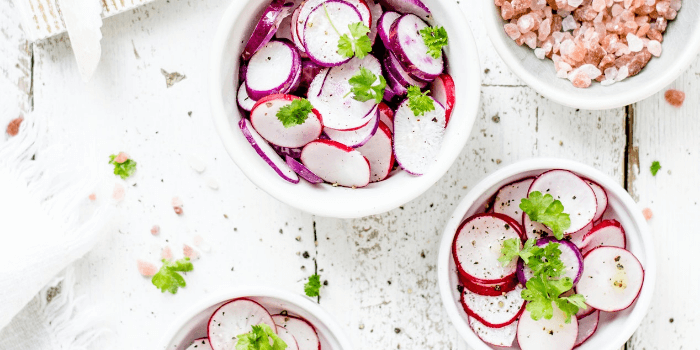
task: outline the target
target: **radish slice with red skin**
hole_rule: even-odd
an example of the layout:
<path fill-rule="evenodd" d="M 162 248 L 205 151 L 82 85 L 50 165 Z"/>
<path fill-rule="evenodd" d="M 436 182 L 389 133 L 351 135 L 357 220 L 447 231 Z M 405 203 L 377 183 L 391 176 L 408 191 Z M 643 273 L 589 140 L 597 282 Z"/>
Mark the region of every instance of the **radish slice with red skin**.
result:
<path fill-rule="evenodd" d="M 386 103 L 382 102 L 377 106 L 379 113 L 380 117 L 380 121 L 382 122 L 388 127 L 392 134 L 393 134 L 394 113 L 393 111 Z"/>
<path fill-rule="evenodd" d="M 185 350 L 213 350 L 209 342 L 208 338 L 204 337 L 206 338 L 200 338 L 193 341 L 193 343 Z"/>
<path fill-rule="evenodd" d="M 379 125 L 379 115 L 375 107 L 375 118 L 371 120 L 367 125 L 355 130 L 343 131 L 327 128 L 324 131 L 330 140 L 336 141 L 353 148 L 357 148 L 366 144 L 376 133 Z"/>
<path fill-rule="evenodd" d="M 583 179 L 571 172 L 566 170 L 550 170 L 538 176 L 532 184 L 528 193 L 539 191 L 544 195 L 548 194 L 552 195 L 555 200 L 560 200 L 564 207 L 564 213 L 570 214 L 571 226 L 563 233 L 568 235 L 586 227 L 593 219 L 597 210 L 597 200 L 594 191 Z"/>
<path fill-rule="evenodd" d="M 520 296 L 523 289 L 520 285 L 515 288 L 511 291 L 498 296 L 485 296 L 474 293 L 465 288 L 462 293 L 461 298 L 462 305 L 466 313 L 480 322 L 489 327 L 496 328 L 504 327 L 516 321 L 524 311 L 526 301 Z"/>
<path fill-rule="evenodd" d="M 418 0 L 381 0 L 386 6 L 394 11 L 401 13 L 410 13 L 422 18 L 423 20 L 427 20 L 432 18 L 431 13 L 429 9 L 422 1 Z"/>
<path fill-rule="evenodd" d="M 489 344 L 499 347 L 510 347 L 514 342 L 517 330 L 517 322 L 514 322 L 506 326 L 499 328 L 495 328 L 489 327 L 480 322 L 476 319 L 472 317 L 468 317 L 470 327 L 481 340 Z"/>
<path fill-rule="evenodd" d="M 250 112 L 257 102 L 257 101 L 250 98 L 247 93 L 245 83 L 244 81 L 240 86 L 238 91 L 237 98 L 238 105 L 244 110 L 248 112 Z"/>
<path fill-rule="evenodd" d="M 622 248 L 602 246 L 590 251 L 584 257 L 584 270 L 583 275 L 576 288 L 577 292 L 585 297 L 586 304 L 601 311 L 613 312 L 623 310 L 629 307 L 633 304 L 640 292 L 644 281 L 644 270 L 641 264 L 633 254 Z"/>
<path fill-rule="evenodd" d="M 582 249 L 585 243 L 584 242 L 584 238 L 587 233 L 591 231 L 591 230 L 594 226 L 594 222 L 590 222 L 587 226 L 580 230 L 576 232 L 569 235 L 568 239 L 580 249 Z"/>
<path fill-rule="evenodd" d="M 523 234 L 518 224 L 509 217 L 501 214 L 491 213 L 487 214 L 477 214 L 463 221 L 459 227 L 453 243 L 452 252 L 458 270 L 461 276 L 470 281 L 485 283 L 497 283 L 513 277 L 516 272 L 517 256 L 507 265 L 503 266 L 498 260 L 501 255 L 501 249 L 505 240 L 510 239 L 517 239 L 522 240 Z"/>
<path fill-rule="evenodd" d="M 285 350 L 299 350 L 299 347 L 297 342 L 295 338 L 285 327 L 278 325 L 276 327 L 277 333 L 279 337 L 282 341 L 284 341 L 287 346 Z"/>
<path fill-rule="evenodd" d="M 348 2 L 343 0 L 328 0 L 315 8 L 310 14 L 304 26 L 302 36 L 302 40 L 307 54 L 311 60 L 320 65 L 326 67 L 332 67 L 342 65 L 351 59 L 339 53 L 337 44 L 343 35 L 353 36 L 352 35 L 348 26 L 354 23 L 361 22 L 362 18 L 358 10 Z"/>
<path fill-rule="evenodd" d="M 308 91 L 308 89 L 311 83 L 320 72 L 324 70 L 324 68 L 309 60 L 303 60 L 302 62 L 300 88 L 304 92 Z"/>
<path fill-rule="evenodd" d="M 300 38 L 298 29 L 299 17 L 302 7 L 303 6 L 299 6 L 292 14 L 291 18 L 290 29 L 292 37 L 292 41 L 295 45 L 299 52 L 305 54 L 305 49 L 303 44 Z"/>
<path fill-rule="evenodd" d="M 385 46 L 389 46 L 389 37 L 391 25 L 402 15 L 393 11 L 388 11 L 383 14 L 379 20 L 378 25 L 378 33 L 381 39 Z"/>
<path fill-rule="evenodd" d="M 394 158 L 392 144 L 392 137 L 391 132 L 386 124 L 380 121 L 377 132 L 374 135 L 367 143 L 356 149 L 369 161 L 371 174 L 370 182 L 376 182 L 384 180 L 390 173 L 394 163 Z"/>
<path fill-rule="evenodd" d="M 500 213 L 508 216 L 518 221 L 522 218 L 523 213 L 519 206 L 522 199 L 527 197 L 528 191 L 531 184 L 534 180 L 534 178 L 526 178 L 503 186 L 499 189 L 495 197 L 493 208 L 495 213 Z"/>
<path fill-rule="evenodd" d="M 584 179 L 584 181 L 590 185 L 596 196 L 597 202 L 597 210 L 595 215 L 593 221 L 596 222 L 601 219 L 607 209 L 608 204 L 608 200 L 607 193 L 600 185 L 593 181 L 589 179 Z"/>
<path fill-rule="evenodd" d="M 239 335 L 251 332 L 254 325 L 265 324 L 271 327 L 272 330 L 276 332 L 276 325 L 271 316 L 266 309 L 256 302 L 245 298 L 230 301 L 224 304 L 215 311 L 209 319 L 208 328 L 208 338 L 213 350 L 235 350 Z"/>
<path fill-rule="evenodd" d="M 593 335 L 596 331 L 599 323 L 599 319 L 600 311 L 596 310 L 587 316 L 578 319 L 579 327 L 577 339 L 575 345 L 576 348 L 581 345 Z"/>
<path fill-rule="evenodd" d="M 357 188 L 366 186 L 369 182 L 371 172 L 369 161 L 359 152 L 336 141 L 320 139 L 307 144 L 302 151 L 301 161 L 308 169 L 327 182 L 341 186 Z"/>
<path fill-rule="evenodd" d="M 295 159 L 289 156 L 286 156 L 286 162 L 292 170 L 293 170 L 300 176 L 304 179 L 313 184 L 323 183 L 323 180 Z"/>
<path fill-rule="evenodd" d="M 418 17 L 412 14 L 405 14 L 395 21 L 390 30 L 389 43 L 388 47 L 394 54 L 406 71 L 414 77 L 426 81 L 431 81 L 436 78 L 443 72 L 444 66 L 443 56 L 436 59 L 428 54 L 428 49 L 419 31 L 429 26 L 425 22 Z"/>
<path fill-rule="evenodd" d="M 626 235 L 623 227 L 617 220 L 605 220 L 595 226 L 584 236 L 582 252 L 584 254 L 600 246 L 605 246 L 618 247 L 624 249 L 626 248 Z"/>
<path fill-rule="evenodd" d="M 297 50 L 290 44 L 284 41 L 275 40 L 269 42 L 252 56 L 248 64 L 246 76 L 246 86 L 248 95 L 253 99 L 259 100 L 268 95 L 280 93 L 287 93 L 291 90 L 300 77 L 301 63 L 301 59 Z"/>
<path fill-rule="evenodd" d="M 414 79 L 409 73 L 404 70 L 398 60 L 392 52 L 388 51 L 384 60 L 384 66 L 385 70 L 392 74 L 399 84 L 406 88 L 410 86 L 417 86 L 422 89 L 428 86 L 428 82 L 421 80 Z"/>
<path fill-rule="evenodd" d="M 525 310 L 518 323 L 517 336 L 518 344 L 522 350 L 571 350 L 575 345 L 578 333 L 578 320 L 574 317 L 570 317 L 570 323 L 565 322 L 566 318 L 565 314 L 555 305 L 553 305 L 553 317 L 549 320 L 542 318 L 537 321 L 533 320 L 529 311 Z"/>
<path fill-rule="evenodd" d="M 246 61 L 250 59 L 254 54 L 267 44 L 277 31 L 282 20 L 290 14 L 293 9 L 291 4 L 285 4 L 283 0 L 273 0 L 269 6 L 265 10 L 253 31 L 253 33 L 247 43 L 242 54 L 242 59 Z"/>
<path fill-rule="evenodd" d="M 289 156 L 296 159 L 300 158 L 302 149 L 300 148 L 294 148 L 282 147 L 272 144 L 270 145 L 277 154 L 286 159 L 287 156 Z"/>
<path fill-rule="evenodd" d="M 498 296 L 511 291 L 516 288 L 519 284 L 517 277 L 513 275 L 493 283 L 485 283 L 475 280 L 471 280 L 459 275 L 459 279 L 463 287 L 474 293 L 485 296 Z"/>
<path fill-rule="evenodd" d="M 295 148 L 302 147 L 320 136 L 323 127 L 321 115 L 317 110 L 312 109 L 304 123 L 286 128 L 278 118 L 277 114 L 281 108 L 291 105 L 292 102 L 302 98 L 292 95 L 276 94 L 265 97 L 257 102 L 253 108 L 250 116 L 251 124 L 255 129 L 264 139 L 273 144 L 282 147 Z"/>
<path fill-rule="evenodd" d="M 590 315 L 598 310 L 595 309 L 589 306 L 590 307 L 584 308 L 579 308 L 579 310 L 576 315 L 576 316 L 579 320 Z"/>
<path fill-rule="evenodd" d="M 431 96 L 445 107 L 446 111 L 446 124 L 448 123 L 452 113 L 452 111 L 456 102 L 456 94 L 454 81 L 449 74 L 441 74 L 430 84 L 430 92 Z"/>
<path fill-rule="evenodd" d="M 407 98 L 398 108 L 394 117 L 394 150 L 395 156 L 400 166 L 409 173 L 413 175 L 421 175 L 427 172 L 437 160 L 442 143 L 445 131 L 445 110 L 440 104 L 434 101 L 435 109 L 422 115 L 417 117 L 409 107 Z"/>
<path fill-rule="evenodd" d="M 298 344 L 299 350 L 321 350 L 321 344 L 315 328 L 309 322 L 302 318 L 289 315 L 273 315 L 272 318 L 277 325 L 284 328 L 293 335 Z"/>
<path fill-rule="evenodd" d="M 287 181 L 295 184 L 299 182 L 299 176 L 279 157 L 275 151 L 253 128 L 249 126 L 249 122 L 245 119 L 241 119 L 239 123 L 239 127 L 248 141 L 262 159 L 282 178 Z"/>
<path fill-rule="evenodd" d="M 538 222 L 533 222 L 526 213 L 523 213 L 523 227 L 528 239 L 538 239 L 553 235 L 552 234 L 552 231 L 545 225 Z"/>

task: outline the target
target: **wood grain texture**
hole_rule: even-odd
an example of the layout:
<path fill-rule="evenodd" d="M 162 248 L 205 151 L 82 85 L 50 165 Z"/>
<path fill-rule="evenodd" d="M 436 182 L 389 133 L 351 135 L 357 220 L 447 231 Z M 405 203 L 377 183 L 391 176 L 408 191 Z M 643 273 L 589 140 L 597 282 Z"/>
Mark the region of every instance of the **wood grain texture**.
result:
<path fill-rule="evenodd" d="M 0 131 L 2 135 L 0 141 L 5 139 L 5 127 L 9 121 L 32 110 L 32 81 L 33 49 L 32 44 L 28 42 L 20 26 L 20 22 L 14 7 L 10 1 L 0 1 Z"/>

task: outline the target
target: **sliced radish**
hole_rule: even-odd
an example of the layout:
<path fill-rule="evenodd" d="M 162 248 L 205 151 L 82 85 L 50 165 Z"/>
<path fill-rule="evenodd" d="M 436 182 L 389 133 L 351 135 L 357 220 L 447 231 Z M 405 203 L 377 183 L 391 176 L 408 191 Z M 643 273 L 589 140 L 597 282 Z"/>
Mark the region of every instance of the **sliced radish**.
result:
<path fill-rule="evenodd" d="M 284 341 L 287 346 L 285 350 L 299 350 L 299 347 L 297 342 L 295 338 L 285 327 L 278 325 L 276 327 L 277 333 L 281 340 Z"/>
<path fill-rule="evenodd" d="M 402 16 L 401 14 L 392 11 L 388 11 L 383 14 L 379 20 L 378 27 L 378 33 L 381 39 L 385 46 L 389 46 L 389 37 L 391 26 L 395 20 Z"/>
<path fill-rule="evenodd" d="M 599 322 L 600 311 L 596 310 L 587 316 L 578 319 L 579 327 L 578 331 L 578 335 L 576 340 L 575 347 L 577 347 L 581 345 L 593 335 L 597 329 Z"/>
<path fill-rule="evenodd" d="M 354 99 L 351 90 L 351 86 L 348 81 L 359 72 L 362 66 L 377 76 L 382 75 L 381 63 L 373 56 L 369 55 L 362 59 L 354 58 L 347 63 L 340 66 L 331 68 L 325 75 L 324 72 L 319 73 L 309 87 L 308 98 L 314 107 L 323 115 L 325 127 L 340 130 L 352 130 L 357 129 L 365 125 L 374 117 L 372 113 L 376 104 L 376 100 L 370 100 L 363 102 Z"/>
<path fill-rule="evenodd" d="M 584 245 L 584 238 L 587 233 L 594 227 L 594 222 L 591 222 L 582 229 L 569 235 L 568 239 L 580 249 L 582 249 Z"/>
<path fill-rule="evenodd" d="M 582 252 L 584 254 L 600 246 L 605 246 L 618 247 L 624 249 L 626 248 L 626 235 L 623 227 L 617 220 L 605 220 L 595 226 L 584 236 Z"/>
<path fill-rule="evenodd" d="M 495 213 L 500 213 L 508 216 L 518 221 L 522 218 L 523 213 L 519 206 L 523 198 L 527 198 L 529 188 L 534 179 L 535 178 L 527 178 L 503 186 L 498 191 L 496 195 L 493 207 Z"/>
<path fill-rule="evenodd" d="M 595 309 L 589 306 L 585 308 L 579 308 L 579 310 L 576 315 L 576 316 L 579 320 L 590 315 L 598 310 Z M 572 293 L 574 292 L 572 289 Z"/>
<path fill-rule="evenodd" d="M 445 107 L 446 111 L 446 123 L 448 123 L 456 100 L 455 84 L 452 78 L 449 74 L 441 74 L 431 83 L 430 88 L 431 96 Z"/>
<path fill-rule="evenodd" d="M 324 68 L 309 60 L 303 60 L 302 62 L 300 87 L 304 92 L 307 91 L 311 83 L 314 79 L 320 72 L 324 70 Z"/>
<path fill-rule="evenodd" d="M 263 47 L 253 55 L 249 62 L 246 75 L 246 86 L 248 95 L 255 100 L 259 100 L 270 94 L 285 93 L 289 92 L 295 83 L 300 77 L 301 63 L 301 59 L 297 50 L 289 43 L 282 41 L 270 41 Z"/>
<path fill-rule="evenodd" d="M 483 283 L 485 282 L 465 278 L 460 275 L 459 278 L 461 284 L 467 289 L 474 293 L 485 296 L 499 296 L 509 292 L 516 288 L 519 284 L 518 278 L 514 275 L 507 278 L 490 283 Z"/>
<path fill-rule="evenodd" d="M 239 335 L 251 332 L 254 325 L 265 324 L 271 327 L 272 330 L 276 332 L 276 326 L 271 316 L 266 309 L 256 302 L 245 298 L 230 301 L 218 308 L 211 316 L 208 325 L 208 338 L 211 344 L 212 349 L 217 350 L 235 350 Z"/>
<path fill-rule="evenodd" d="M 578 248 L 573 243 L 563 240 L 557 240 L 553 237 L 547 237 L 537 241 L 537 246 L 542 247 L 549 245 L 551 243 L 558 243 L 561 252 L 560 259 L 565 266 L 565 270 L 562 277 L 568 277 L 572 280 L 574 285 L 580 280 L 584 268 L 582 255 Z"/>
<path fill-rule="evenodd" d="M 290 30 L 292 37 L 292 41 L 295 45 L 299 52 L 305 54 L 305 49 L 303 44 L 300 38 L 298 29 L 299 17 L 302 7 L 300 6 L 292 13 L 290 26 Z"/>
<path fill-rule="evenodd" d="M 355 148 L 361 147 L 369 141 L 375 134 L 379 125 L 379 114 L 375 107 L 375 118 L 359 129 L 346 131 L 327 128 L 324 131 L 327 136 L 332 140 L 339 142 L 347 146 Z"/>
<path fill-rule="evenodd" d="M 307 321 L 299 317 L 288 315 L 273 315 L 272 318 L 277 325 L 282 327 L 292 334 L 297 342 L 299 350 L 321 350 L 321 344 L 317 333 L 314 327 Z"/>
<path fill-rule="evenodd" d="M 286 128 L 278 118 L 277 114 L 281 108 L 291 105 L 293 101 L 302 98 L 292 95 L 276 94 L 265 97 L 257 102 L 253 108 L 250 117 L 251 123 L 255 129 L 264 139 L 273 144 L 278 146 L 291 148 L 302 147 L 308 143 L 318 138 L 322 131 L 322 121 L 321 116 L 314 108 L 308 115 L 304 123 Z"/>
<path fill-rule="evenodd" d="M 408 105 L 408 100 L 405 100 L 397 109 L 394 119 L 394 152 L 398 162 L 404 170 L 414 175 L 421 175 L 428 171 L 437 160 L 442 143 L 445 131 L 445 109 L 438 103 L 434 103 L 435 109 L 420 116 L 415 116 L 413 112 Z"/>
<path fill-rule="evenodd" d="M 242 53 L 242 59 L 247 61 L 258 51 L 268 43 L 275 34 L 284 18 L 288 16 L 292 10 L 292 4 L 286 4 L 282 1 L 275 0 L 266 8 L 256 26 Z"/>
<path fill-rule="evenodd" d="M 584 259 L 585 269 L 576 289 L 578 293 L 584 296 L 587 304 L 596 309 L 609 312 L 621 311 L 632 305 L 641 290 L 644 280 L 644 270 L 641 264 L 633 254 L 621 248 L 603 246 L 588 252 Z"/>
<path fill-rule="evenodd" d="M 391 131 L 385 123 L 380 121 L 377 132 L 374 135 L 369 141 L 362 146 L 356 149 L 369 161 L 371 174 L 370 182 L 375 182 L 384 180 L 390 173 L 394 163 L 394 158 L 392 144 L 392 138 Z"/>
<path fill-rule="evenodd" d="M 501 214 L 477 214 L 465 220 L 458 229 L 452 246 L 453 256 L 459 272 L 466 279 L 486 283 L 500 282 L 515 275 L 516 269 L 517 257 L 513 258 L 510 264 L 503 266 L 498 260 L 501 255 L 501 249 L 505 240 L 510 239 L 520 239 L 524 236 L 519 225 L 510 218 Z"/>
<path fill-rule="evenodd" d="M 324 181 L 346 187 L 350 187 L 357 188 L 366 186 L 369 182 L 370 178 L 370 165 L 368 160 L 359 152 L 338 142 L 330 140 L 316 140 L 306 145 L 302 150 L 301 161 L 310 171 L 321 177 Z"/>
<path fill-rule="evenodd" d="M 514 322 L 506 326 L 499 328 L 495 328 L 489 327 L 480 322 L 476 319 L 472 317 L 469 317 L 469 324 L 474 332 L 482 341 L 498 347 L 511 347 L 516 335 L 518 322 Z"/>
<path fill-rule="evenodd" d="M 249 127 L 249 122 L 245 119 L 241 119 L 239 123 L 239 127 L 246 138 L 251 145 L 262 159 L 285 180 L 294 183 L 299 183 L 299 176 L 284 162 L 264 139 L 251 127 Z"/>
<path fill-rule="evenodd" d="M 398 79 L 392 72 L 387 70 L 385 78 L 387 82 L 387 88 L 390 89 L 394 96 L 386 100 L 390 101 L 397 96 L 405 96 L 407 93 L 407 89 Z"/>
<path fill-rule="evenodd" d="M 204 338 L 200 338 L 193 341 L 193 343 L 185 350 L 212 350 L 212 348 L 207 337 Z"/>
<path fill-rule="evenodd" d="M 419 31 L 429 26 L 425 22 L 418 17 L 412 14 L 405 14 L 395 21 L 390 30 L 389 43 L 389 50 L 393 52 L 406 71 L 416 78 L 427 81 L 431 81 L 437 77 L 443 72 L 444 66 L 443 56 L 436 59 L 428 54 L 428 49 Z"/>
<path fill-rule="evenodd" d="M 290 42 L 294 42 L 294 38 L 292 32 L 292 24 L 293 16 L 286 16 L 280 23 L 278 30 L 276 31 L 275 38 L 280 39 L 289 40 Z"/>
<path fill-rule="evenodd" d="M 250 98 L 247 93 L 246 88 L 245 82 L 243 82 L 240 86 L 238 91 L 237 98 L 238 105 L 244 110 L 250 112 L 255 105 L 257 101 Z"/>
<path fill-rule="evenodd" d="M 485 296 L 474 293 L 465 288 L 461 297 L 461 303 L 466 313 L 480 322 L 489 327 L 498 328 L 506 326 L 516 321 L 524 311 L 526 301 L 520 296 L 523 288 L 518 286 L 510 292 L 497 296 Z"/>
<path fill-rule="evenodd" d="M 431 13 L 428 7 L 420 0 L 382 0 L 385 5 L 391 9 L 397 12 L 404 13 L 410 13 L 418 16 L 425 20 L 432 18 Z"/>
<path fill-rule="evenodd" d="M 286 162 L 292 170 L 293 170 L 300 176 L 304 179 L 313 184 L 323 183 L 323 180 L 307 168 L 302 164 L 292 157 L 286 155 Z"/>
<path fill-rule="evenodd" d="M 382 102 L 377 106 L 380 116 L 380 121 L 384 123 L 388 127 L 392 134 L 393 134 L 394 113 L 393 111 L 386 103 Z"/>
<path fill-rule="evenodd" d="M 330 67 L 338 66 L 347 62 L 349 58 L 339 53 L 337 44 L 343 35 L 353 36 L 350 32 L 349 25 L 354 23 L 361 22 L 362 18 L 358 10 L 348 2 L 341 0 L 328 0 L 314 9 L 309 16 L 305 25 L 302 38 L 306 52 L 310 59 L 321 66 Z"/>
<path fill-rule="evenodd" d="M 589 185 L 593 190 L 596 196 L 597 202 L 597 210 L 593 220 L 596 222 L 601 219 L 606 210 L 607 210 L 608 202 L 607 192 L 600 185 L 593 181 L 588 179 L 584 179 Z"/>
<path fill-rule="evenodd" d="M 593 221 L 597 208 L 597 202 L 595 194 L 591 187 L 583 180 L 578 176 L 566 170 L 550 170 L 537 177 L 529 189 L 529 193 L 539 191 L 544 195 L 548 194 L 552 195 L 555 200 L 560 200 L 564 207 L 564 213 L 570 214 L 571 225 L 563 234 L 570 234 L 578 231 Z"/>
<path fill-rule="evenodd" d="M 555 305 L 553 305 L 553 317 L 549 320 L 542 318 L 537 321 L 533 320 L 529 311 L 525 310 L 518 323 L 517 338 L 519 345 L 522 350 L 571 350 L 575 345 L 578 333 L 578 320 L 574 317 L 570 317 L 570 323 L 565 322 L 566 318 L 565 314 Z"/>
<path fill-rule="evenodd" d="M 277 154 L 286 159 L 287 156 L 289 156 L 296 159 L 300 158 L 301 154 L 301 148 L 294 148 L 282 147 L 271 144 L 270 146 L 274 149 Z"/>
<path fill-rule="evenodd" d="M 367 0 L 366 2 L 369 7 L 371 15 L 372 20 L 371 21 L 370 32 L 368 35 L 371 41 L 372 45 L 374 45 L 378 34 L 378 26 L 379 20 L 382 16 L 384 12 L 380 4 L 374 0 Z"/>
<path fill-rule="evenodd" d="M 387 71 L 394 76 L 399 84 L 406 88 L 410 86 L 417 86 L 422 89 L 428 86 L 428 82 L 421 80 L 414 79 L 401 65 L 396 57 L 393 53 L 389 51 L 387 53 L 383 63 L 386 70 Z"/>

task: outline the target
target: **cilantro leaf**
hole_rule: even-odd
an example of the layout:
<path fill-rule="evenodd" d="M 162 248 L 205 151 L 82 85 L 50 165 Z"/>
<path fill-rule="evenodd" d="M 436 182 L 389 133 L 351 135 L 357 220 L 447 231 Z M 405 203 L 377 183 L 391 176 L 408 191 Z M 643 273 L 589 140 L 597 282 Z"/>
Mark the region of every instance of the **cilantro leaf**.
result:
<path fill-rule="evenodd" d="M 420 30 L 420 33 L 428 49 L 427 53 L 436 59 L 440 58 L 442 54 L 442 47 L 447 46 L 448 42 L 448 36 L 446 30 L 442 27 L 427 27 Z"/>
<path fill-rule="evenodd" d="M 235 348 L 237 350 L 286 350 L 287 345 L 267 324 L 261 323 L 262 324 L 252 326 L 252 331 L 248 333 L 242 334 L 235 337 L 238 339 Z M 272 345 L 270 345 L 270 339 L 272 339 Z"/>
<path fill-rule="evenodd" d="M 123 180 L 129 177 L 135 172 L 137 163 L 132 159 L 129 158 L 124 161 L 119 163 L 115 160 L 118 155 L 109 155 L 110 159 L 109 164 L 114 165 L 114 174 L 121 177 Z"/>
<path fill-rule="evenodd" d="M 368 69 L 364 67 L 360 67 L 360 71 L 356 75 L 349 79 L 348 83 L 352 86 L 351 90 L 348 94 L 352 93 L 354 99 L 361 102 L 365 102 L 373 99 L 378 103 L 382 102 L 386 85 L 386 81 L 382 75 L 378 77 Z"/>
<path fill-rule="evenodd" d="M 526 308 L 531 314 L 532 319 L 536 321 L 543 318 L 550 319 L 553 317 L 553 310 L 552 301 L 547 293 L 547 288 L 544 280 L 539 277 L 534 277 L 527 280 L 526 287 L 521 293 L 521 297 L 525 300 L 529 301 Z"/>
<path fill-rule="evenodd" d="M 521 210 L 527 214 L 532 221 L 541 223 L 547 226 L 553 231 L 553 235 L 558 239 L 562 239 L 564 230 L 568 229 L 571 223 L 569 214 L 563 213 L 564 209 L 563 204 L 558 200 L 554 200 L 551 194 L 542 195 L 540 191 L 535 191 L 529 194 L 528 198 L 523 198 L 519 206 Z"/>
<path fill-rule="evenodd" d="M 361 22 L 358 22 L 347 25 L 350 31 L 350 35 L 345 34 L 340 37 L 338 44 L 338 52 L 339 54 L 348 58 L 355 56 L 360 59 L 364 59 L 372 49 L 372 44 L 368 34 L 371 30 Z"/>
<path fill-rule="evenodd" d="M 306 295 L 310 297 L 318 297 L 320 294 L 321 283 L 320 282 L 320 277 L 319 275 L 315 273 L 309 277 L 308 282 L 305 284 L 304 289 Z"/>
<path fill-rule="evenodd" d="M 434 103 L 433 99 L 426 95 L 431 91 L 421 92 L 420 87 L 414 86 L 408 86 L 408 106 L 413 112 L 415 116 L 423 115 L 427 112 L 435 110 Z"/>
<path fill-rule="evenodd" d="M 654 176 L 656 176 L 658 172 L 661 168 L 660 162 L 658 161 L 653 161 L 652 165 L 650 167 L 651 174 Z"/>
<path fill-rule="evenodd" d="M 159 288 L 163 292 L 169 291 L 172 294 L 176 294 L 179 288 L 187 286 L 184 278 L 177 272 L 188 272 L 193 270 L 193 266 L 188 257 L 173 262 L 171 262 L 165 259 L 162 260 L 163 265 L 158 272 L 152 278 L 152 284 Z"/>
<path fill-rule="evenodd" d="M 301 98 L 294 100 L 289 104 L 279 109 L 276 115 L 277 117 L 282 123 L 285 128 L 289 128 L 294 126 L 303 124 L 306 120 L 308 116 L 312 111 L 313 107 L 307 99 Z"/>

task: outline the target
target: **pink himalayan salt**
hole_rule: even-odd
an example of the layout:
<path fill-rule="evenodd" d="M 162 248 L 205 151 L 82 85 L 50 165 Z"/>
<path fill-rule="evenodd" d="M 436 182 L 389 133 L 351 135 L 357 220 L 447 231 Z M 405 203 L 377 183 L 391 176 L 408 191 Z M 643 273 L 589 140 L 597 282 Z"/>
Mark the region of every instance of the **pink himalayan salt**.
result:
<path fill-rule="evenodd" d="M 145 277 L 149 277 L 153 276 L 158 272 L 158 268 L 153 264 L 142 260 L 137 260 L 137 268 L 140 274 Z"/>
<path fill-rule="evenodd" d="M 155 225 L 151 228 L 150 233 L 155 236 L 159 234 L 160 233 L 160 229 L 159 225 Z"/>
<path fill-rule="evenodd" d="M 603 11 L 606 7 L 606 1 L 604 0 L 593 0 L 591 5 L 593 10 L 597 12 L 599 12 Z"/>
<path fill-rule="evenodd" d="M 112 198 L 116 201 L 120 201 L 124 199 L 125 195 L 125 190 L 124 186 L 118 183 L 116 183 L 114 189 L 113 188 Z"/>
<path fill-rule="evenodd" d="M 126 153 L 122 152 L 121 152 L 115 157 L 114 161 L 119 164 L 123 163 L 129 159 L 129 157 Z"/>
<path fill-rule="evenodd" d="M 162 249 L 161 254 L 161 259 L 170 260 L 172 260 L 173 256 L 173 254 L 171 248 L 168 246 L 166 246 Z"/>
<path fill-rule="evenodd" d="M 185 257 L 189 257 L 190 259 L 194 259 L 198 258 L 199 255 L 198 254 L 192 247 L 186 244 L 184 244 L 183 247 L 183 254 Z"/>
<path fill-rule="evenodd" d="M 524 34 L 529 32 L 533 29 L 535 25 L 535 21 L 531 15 L 527 14 L 522 16 L 518 19 L 517 24 L 519 31 Z"/>
<path fill-rule="evenodd" d="M 96 200 L 96 194 L 94 193 L 92 193 L 88 196 L 89 200 L 94 201 Z"/>
<path fill-rule="evenodd" d="M 184 211 L 182 207 L 176 207 L 178 206 L 174 207 L 173 206 L 174 211 L 177 215 L 181 215 L 185 212 Z"/>
<path fill-rule="evenodd" d="M 7 134 L 12 137 L 17 135 L 19 133 L 19 129 L 24 119 L 24 118 L 20 116 L 20 117 L 14 119 L 9 122 L 6 131 Z"/>
<path fill-rule="evenodd" d="M 521 34 L 520 30 L 519 30 L 517 25 L 512 23 L 508 23 L 504 25 L 504 29 L 507 35 L 513 40 L 520 38 Z"/>
<path fill-rule="evenodd" d="M 635 34 L 629 33 L 626 37 L 628 44 L 629 50 L 632 52 L 640 52 L 644 47 L 643 41 L 638 37 Z"/>
<path fill-rule="evenodd" d="M 650 53 L 656 57 L 660 56 L 662 52 L 662 48 L 661 43 L 655 40 L 650 40 L 647 45 L 647 47 Z"/>
<path fill-rule="evenodd" d="M 592 82 L 588 75 L 581 71 L 578 71 L 574 76 L 572 82 L 573 86 L 579 88 L 586 88 L 590 86 Z"/>
<path fill-rule="evenodd" d="M 538 30 L 538 40 L 543 41 L 544 41 L 548 38 L 551 33 L 551 28 L 552 20 L 548 18 L 548 19 L 543 20 L 540 24 Z"/>
<path fill-rule="evenodd" d="M 653 213 L 651 209 L 649 208 L 644 208 L 642 212 L 644 217 L 647 221 L 653 218 Z"/>
<path fill-rule="evenodd" d="M 673 106 L 679 108 L 683 105 L 685 97 L 685 93 L 681 91 L 673 89 L 670 89 L 665 92 L 665 98 L 668 103 Z"/>

